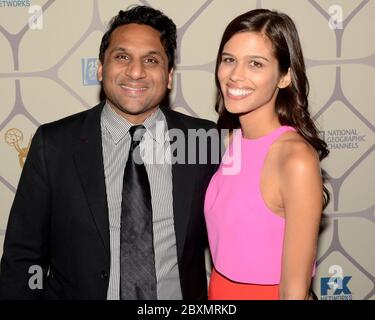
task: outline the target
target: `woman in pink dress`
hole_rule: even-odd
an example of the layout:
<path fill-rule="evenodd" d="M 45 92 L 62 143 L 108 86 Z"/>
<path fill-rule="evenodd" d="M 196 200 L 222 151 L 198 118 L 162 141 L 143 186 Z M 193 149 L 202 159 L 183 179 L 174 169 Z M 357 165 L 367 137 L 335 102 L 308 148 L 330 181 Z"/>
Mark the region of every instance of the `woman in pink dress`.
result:
<path fill-rule="evenodd" d="M 329 196 L 322 179 L 320 161 L 329 154 L 326 143 L 318 137 L 317 129 L 310 116 L 307 97 L 309 88 L 301 46 L 295 25 L 288 15 L 259 8 L 240 15 L 229 24 L 223 35 L 218 53 L 216 67 L 216 83 L 218 90 L 216 109 L 219 114 L 218 127 L 231 130 L 230 141 L 220 167 L 210 182 L 205 199 L 205 213 L 211 253 L 214 266 L 210 280 L 209 299 L 308 299 L 312 278 L 314 274 L 319 228 L 322 211 L 328 202 Z"/>

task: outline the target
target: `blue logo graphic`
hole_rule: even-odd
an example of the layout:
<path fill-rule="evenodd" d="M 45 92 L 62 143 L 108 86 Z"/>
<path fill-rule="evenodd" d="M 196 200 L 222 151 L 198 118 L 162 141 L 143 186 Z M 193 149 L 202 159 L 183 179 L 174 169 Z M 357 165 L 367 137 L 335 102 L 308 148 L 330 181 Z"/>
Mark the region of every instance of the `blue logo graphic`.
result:
<path fill-rule="evenodd" d="M 348 287 L 348 284 L 352 277 L 353 276 L 346 276 L 343 278 L 331 278 L 325 277 L 327 278 L 321 278 L 321 295 L 328 295 L 328 291 L 333 290 L 333 295 L 347 294 L 351 294 L 351 292 Z"/>
<path fill-rule="evenodd" d="M 334 275 L 330 277 L 321 277 L 321 300 L 352 300 L 352 293 L 348 286 L 349 283 L 353 276 L 343 276 L 343 271 L 341 267 L 342 266 L 334 265 L 329 268 L 329 273 Z"/>
<path fill-rule="evenodd" d="M 81 60 L 82 68 L 82 75 L 83 85 L 87 86 L 94 85 L 99 85 L 100 83 L 97 79 L 98 59 L 96 58 L 84 58 Z"/>

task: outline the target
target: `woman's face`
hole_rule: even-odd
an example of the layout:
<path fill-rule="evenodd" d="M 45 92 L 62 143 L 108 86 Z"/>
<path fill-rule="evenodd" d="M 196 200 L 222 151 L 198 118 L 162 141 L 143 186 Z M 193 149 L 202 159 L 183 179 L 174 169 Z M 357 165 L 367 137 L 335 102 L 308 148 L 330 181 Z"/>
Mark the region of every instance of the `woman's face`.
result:
<path fill-rule="evenodd" d="M 266 108 L 274 110 L 278 89 L 286 87 L 290 82 L 289 72 L 286 76 L 280 76 L 278 62 L 273 53 L 273 49 L 271 41 L 264 34 L 253 32 L 242 32 L 234 35 L 230 39 L 224 46 L 217 74 L 226 109 L 231 113 L 240 114 L 245 114 L 261 108 Z"/>

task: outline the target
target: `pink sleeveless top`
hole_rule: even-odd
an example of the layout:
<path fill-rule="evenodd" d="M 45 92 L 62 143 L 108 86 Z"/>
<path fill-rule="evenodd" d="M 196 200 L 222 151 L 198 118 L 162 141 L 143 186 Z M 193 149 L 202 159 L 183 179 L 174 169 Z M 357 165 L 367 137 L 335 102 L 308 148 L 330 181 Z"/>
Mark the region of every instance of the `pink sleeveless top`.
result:
<path fill-rule="evenodd" d="M 281 276 L 281 265 L 285 220 L 271 211 L 264 203 L 260 189 L 260 177 L 265 159 L 271 144 L 284 133 L 288 131 L 295 131 L 293 127 L 283 126 L 258 139 L 243 139 L 241 130 L 237 130 L 223 157 L 220 167 L 211 180 L 206 193 L 204 208 L 211 253 L 216 270 L 231 280 L 244 283 L 261 284 L 279 284 Z"/>

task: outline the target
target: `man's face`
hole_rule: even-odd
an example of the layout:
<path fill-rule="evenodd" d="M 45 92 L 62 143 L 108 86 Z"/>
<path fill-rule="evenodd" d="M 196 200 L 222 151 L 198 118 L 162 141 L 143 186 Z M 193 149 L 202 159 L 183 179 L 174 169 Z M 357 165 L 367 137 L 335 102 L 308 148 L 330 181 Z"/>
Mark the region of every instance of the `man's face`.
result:
<path fill-rule="evenodd" d="M 172 77 L 173 69 L 168 73 L 168 59 L 164 48 L 160 40 L 160 32 L 149 26 L 136 24 L 132 23 L 118 27 L 112 32 L 109 45 L 105 53 L 103 65 L 100 63 L 98 69 L 98 80 L 102 82 L 103 88 L 110 106 L 119 114 L 134 124 L 140 124 L 155 111 L 164 97 L 168 88 L 172 89 Z"/>

